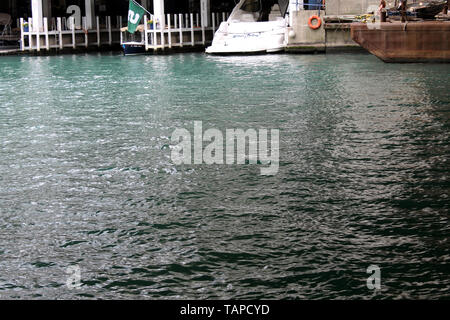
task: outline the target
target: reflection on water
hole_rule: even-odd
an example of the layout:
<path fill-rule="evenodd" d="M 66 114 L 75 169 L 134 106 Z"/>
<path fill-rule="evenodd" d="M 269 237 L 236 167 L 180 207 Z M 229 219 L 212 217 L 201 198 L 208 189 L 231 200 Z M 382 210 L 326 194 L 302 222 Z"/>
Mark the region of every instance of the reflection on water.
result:
<path fill-rule="evenodd" d="M 239 57 L 215 57 L 195 54 L 163 56 L 131 57 L 112 56 L 4 57 L 0 60 L 0 202 L 0 293 L 2 298 L 322 298 L 447 298 L 450 286 L 449 205 L 449 114 L 448 65 L 387 65 L 368 55 L 278 55 Z M 280 170 L 277 176 L 261 176 L 258 165 L 174 166 L 170 159 L 170 135 L 176 127 L 192 129 L 194 120 L 203 120 L 203 129 L 214 128 L 277 128 L 281 130 Z M 381 291 L 375 293 L 366 288 L 366 268 L 374 263 L 382 269 Z M 80 265 L 82 288 L 68 291 L 66 269 L 72 265 Z"/>

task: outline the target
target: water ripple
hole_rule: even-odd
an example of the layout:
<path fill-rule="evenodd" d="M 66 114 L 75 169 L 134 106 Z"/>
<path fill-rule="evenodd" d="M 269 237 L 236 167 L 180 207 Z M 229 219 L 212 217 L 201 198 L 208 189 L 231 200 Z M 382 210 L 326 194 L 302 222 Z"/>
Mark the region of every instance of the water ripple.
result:
<path fill-rule="evenodd" d="M 124 58 L 116 55 L 87 55 L 48 57 L 3 57 L 0 61 L 0 200 L 0 294 L 2 298 L 94 298 L 179 299 L 234 298 L 343 299 L 449 298 L 450 286 L 449 160 L 450 155 L 448 65 L 387 65 L 368 55 L 278 55 L 239 57 L 213 57 L 200 54 Z M 204 129 L 249 128 L 277 128 L 281 130 L 280 171 L 276 176 L 259 176 L 259 166 L 175 166 L 170 159 L 170 136 L 175 128 L 192 129 L 194 120 L 202 120 Z M 366 268 L 373 263 L 382 267 L 382 289 L 374 293 L 366 288 Z M 80 266 L 81 289 L 67 289 L 67 266 Z"/>

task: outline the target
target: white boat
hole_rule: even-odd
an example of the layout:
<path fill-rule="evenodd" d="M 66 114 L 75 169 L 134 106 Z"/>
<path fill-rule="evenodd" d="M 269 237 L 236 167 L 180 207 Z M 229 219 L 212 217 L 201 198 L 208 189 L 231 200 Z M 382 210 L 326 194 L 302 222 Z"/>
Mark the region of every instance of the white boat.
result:
<path fill-rule="evenodd" d="M 248 54 L 269 53 L 283 51 L 286 45 L 285 37 L 288 24 L 285 16 L 289 2 L 288 0 L 240 0 L 230 15 L 227 21 L 221 23 L 213 38 L 212 45 L 206 49 L 206 53 L 211 54 Z"/>

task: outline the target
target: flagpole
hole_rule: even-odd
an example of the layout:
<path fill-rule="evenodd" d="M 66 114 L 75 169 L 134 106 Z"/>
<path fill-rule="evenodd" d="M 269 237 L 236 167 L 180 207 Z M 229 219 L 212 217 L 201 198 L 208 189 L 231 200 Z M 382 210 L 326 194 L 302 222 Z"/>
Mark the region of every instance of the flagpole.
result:
<path fill-rule="evenodd" d="M 134 0 L 131 0 L 134 4 L 140 7 L 149 14 L 152 15 L 154 15 L 150 12 L 145 8 Z"/>

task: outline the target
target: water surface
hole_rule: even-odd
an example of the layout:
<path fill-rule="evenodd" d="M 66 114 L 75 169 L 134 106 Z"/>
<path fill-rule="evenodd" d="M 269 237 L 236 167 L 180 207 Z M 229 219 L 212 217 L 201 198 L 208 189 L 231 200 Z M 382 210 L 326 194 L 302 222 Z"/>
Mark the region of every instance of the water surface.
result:
<path fill-rule="evenodd" d="M 386 64 L 369 55 L 276 55 L 241 57 L 214 57 L 198 54 L 162 56 L 70 55 L 50 57 L 1 57 L 0 68 L 0 298 L 120 298 L 133 299 L 278 298 L 339 299 L 450 298 L 449 184 L 450 65 Z M 203 128 L 280 129 L 280 169 L 276 176 L 260 176 L 260 165 L 176 166 L 170 160 L 170 135 L 177 127 L 192 130 L 194 120 L 203 121 Z M 375 292 L 366 287 L 368 265 L 381 266 L 381 290 Z M 67 267 L 75 265 L 81 267 L 81 289 L 67 289 Z"/>

